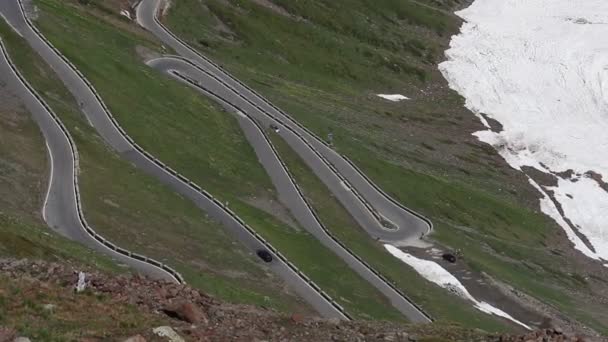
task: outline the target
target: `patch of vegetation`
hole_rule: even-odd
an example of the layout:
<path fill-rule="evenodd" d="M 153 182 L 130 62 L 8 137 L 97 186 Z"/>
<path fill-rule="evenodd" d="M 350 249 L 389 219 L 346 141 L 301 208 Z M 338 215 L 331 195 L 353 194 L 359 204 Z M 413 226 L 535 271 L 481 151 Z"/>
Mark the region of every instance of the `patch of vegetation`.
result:
<path fill-rule="evenodd" d="M 39 128 L 22 107 L 18 98 L 12 95 L 11 91 L 4 85 L 0 85 L 0 211 L 8 215 L 19 217 L 26 222 L 35 224 L 41 222 L 41 209 L 43 197 L 46 191 L 47 166 L 45 144 Z"/>

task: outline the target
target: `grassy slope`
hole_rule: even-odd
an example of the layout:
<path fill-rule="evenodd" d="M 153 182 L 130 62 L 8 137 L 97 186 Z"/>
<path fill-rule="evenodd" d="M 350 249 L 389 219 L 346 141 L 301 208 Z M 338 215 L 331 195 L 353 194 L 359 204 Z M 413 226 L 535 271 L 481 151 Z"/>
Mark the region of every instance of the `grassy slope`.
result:
<path fill-rule="evenodd" d="M 46 153 L 43 139 L 37 126 L 29 116 L 21 107 L 18 99 L 7 92 L 0 86 L 0 128 L 0 211 L 21 217 L 27 222 L 39 222 L 42 197 L 44 195 L 47 175 L 46 164 Z"/>
<path fill-rule="evenodd" d="M 336 148 L 350 157 L 373 179 L 399 201 L 428 216 L 437 223 L 434 238 L 450 247 L 463 249 L 468 264 L 553 305 L 599 330 L 606 330 L 608 318 L 593 300 L 593 293 L 578 264 L 560 251 L 563 246 L 548 246 L 551 236 L 564 233 L 549 219 L 538 212 L 536 196 L 522 176 L 509 168 L 493 150 L 476 142 L 470 133 L 482 128 L 473 115 L 464 109 L 462 99 L 448 89 L 436 66 L 446 46 L 449 34 L 456 32 L 459 21 L 448 13 L 452 7 L 444 6 L 445 12 L 433 10 L 410 1 L 384 0 L 380 1 L 348 0 L 338 2 L 322 0 L 308 1 L 272 0 L 294 16 L 287 17 L 249 1 L 237 0 L 222 1 L 209 0 L 202 4 L 195 0 L 181 0 L 176 2 L 166 21 L 173 30 L 194 46 L 215 59 L 322 137 L 333 131 Z M 377 99 L 373 93 L 402 93 L 415 99 L 395 104 Z M 585 305 L 570 305 L 577 302 Z"/>
<path fill-rule="evenodd" d="M 77 243 L 67 240 L 51 231 L 49 231 L 45 225 L 25 222 L 22 217 L 16 217 L 8 214 L 0 213 L 0 257 L 39 259 L 51 261 L 66 262 L 73 262 L 78 264 L 89 265 L 101 270 L 112 272 L 123 272 L 126 270 L 118 266 L 111 260 Z"/>
<path fill-rule="evenodd" d="M 450 295 L 433 284 L 427 282 L 419 277 L 416 272 L 388 253 L 381 244 L 374 241 L 366 234 L 352 218 L 346 210 L 332 195 L 330 191 L 314 174 L 308 167 L 278 135 L 269 132 L 273 142 L 292 174 L 303 191 L 306 197 L 318 214 L 323 222 L 341 241 L 350 246 L 355 253 L 364 259 L 383 274 L 412 298 L 415 302 L 434 314 L 439 319 L 482 328 L 488 331 L 503 330 L 507 328 L 491 317 L 481 313 L 464 301 Z"/>
<path fill-rule="evenodd" d="M 339 300 L 351 312 L 358 317 L 396 319 L 402 318 L 374 288 L 360 278 L 332 253 L 325 249 L 309 234 L 297 231 L 258 209 L 246 204 L 245 199 L 258 198 L 274 200 L 274 191 L 269 179 L 242 135 L 234 118 L 218 109 L 215 105 L 194 91 L 172 80 L 163 77 L 144 65 L 135 51 L 137 46 L 145 46 L 151 49 L 159 48 L 144 36 L 128 32 L 129 28 L 120 31 L 106 21 L 89 15 L 81 8 L 53 0 L 42 0 L 37 2 L 42 10 L 38 23 L 47 37 L 89 77 L 125 129 L 143 146 L 161 159 L 225 201 L 250 224 L 282 251 L 289 258 L 331 295 Z M 92 219 L 100 229 L 109 229 L 101 224 L 112 215 L 92 215 Z M 132 188 L 137 185 L 130 180 L 118 186 Z M 163 235 L 163 239 L 176 239 L 177 233 Z M 119 16 L 106 19 L 118 25 Z M 184 233 L 183 238 L 192 238 L 195 232 Z M 88 194 L 100 197 L 98 188 Z M 139 240 L 130 239 L 124 242 L 132 245 Z M 179 221 L 167 226 L 179 226 Z"/>
<path fill-rule="evenodd" d="M 85 212 L 90 223 L 107 237 L 122 246 L 167 262 L 182 272 L 188 282 L 226 300 L 272 306 L 286 310 L 306 310 L 298 299 L 281 291 L 281 284 L 262 269 L 226 235 L 218 224 L 204 217 L 203 213 L 188 201 L 182 198 L 122 160 L 106 147 L 77 110 L 77 105 L 69 93 L 46 65 L 28 46 L 3 23 L 0 23 L 0 32 L 13 58 L 24 75 L 39 91 L 62 119 L 75 139 L 81 158 L 81 175 L 80 182 Z M 6 226 L 3 240 L 36 247 L 39 240 L 28 241 L 41 234 L 26 235 L 34 227 L 16 231 L 22 225 L 11 224 Z M 28 193 L 28 197 L 41 198 L 40 190 Z M 25 214 L 13 211 L 11 216 L 17 216 L 22 221 Z M 19 249 L 11 248 L 7 254 L 16 254 Z M 35 141 L 43 144 L 38 132 Z M 160 239 L 166 244 L 158 244 Z"/>

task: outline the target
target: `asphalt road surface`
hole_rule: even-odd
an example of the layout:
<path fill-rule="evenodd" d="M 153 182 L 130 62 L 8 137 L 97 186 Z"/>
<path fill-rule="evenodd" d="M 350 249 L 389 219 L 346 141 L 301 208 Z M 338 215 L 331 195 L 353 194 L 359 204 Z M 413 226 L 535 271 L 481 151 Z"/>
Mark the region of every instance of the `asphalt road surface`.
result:
<path fill-rule="evenodd" d="M 143 0 L 137 8 L 137 20 L 140 25 L 151 32 L 166 45 L 171 47 L 181 56 L 195 63 L 198 72 L 187 72 L 190 76 L 218 95 L 241 108 L 266 126 L 273 124 L 280 128 L 280 134 L 285 140 L 323 182 L 371 237 L 399 246 L 418 244 L 423 236 L 431 231 L 432 227 L 430 221 L 392 199 L 376 186 L 361 172 L 343 156 L 337 153 L 311 132 L 298 123 L 287 114 L 274 106 L 214 63 L 182 42 L 157 20 L 156 15 L 162 0 Z M 170 59 L 164 59 L 154 63 L 155 68 L 168 71 L 177 61 Z"/>
<path fill-rule="evenodd" d="M 298 222 L 320 242 L 345 261 L 347 265 L 365 279 L 387 297 L 393 306 L 411 320 L 418 322 L 428 322 L 428 318 L 405 297 L 347 249 L 324 228 L 300 192 L 295 182 L 290 176 L 271 143 L 264 134 L 263 129 L 243 108 L 239 108 L 235 101 L 228 101 L 207 88 L 213 82 L 208 80 L 202 80 L 198 77 L 200 72 L 185 60 L 170 57 L 156 59 L 148 62 L 149 65 L 183 81 L 216 100 L 228 110 L 236 114 L 237 119 L 249 142 L 253 146 L 258 158 L 270 177 L 278 193 L 280 201 L 285 204 Z"/>
<path fill-rule="evenodd" d="M 82 106 L 82 110 L 91 124 L 105 141 L 124 158 L 146 172 L 156 177 L 179 193 L 190 199 L 198 206 L 216 219 L 253 254 L 260 249 L 276 250 L 248 228 L 243 221 L 204 192 L 196 185 L 168 170 L 162 163 L 140 149 L 126 136 L 112 119 L 105 106 L 84 78 L 63 59 L 28 23 L 18 0 L 0 1 L 0 12 L 5 19 L 51 67 L 73 95 Z M 83 232 L 83 227 L 75 223 L 73 210 L 65 209 L 66 204 L 75 204 L 74 191 L 74 183 L 68 181 L 73 174 L 73 169 L 55 168 L 52 173 L 69 179 L 59 183 L 51 191 L 57 194 L 50 197 L 45 210 L 47 219 L 52 220 L 49 224 L 70 238 L 89 245 L 88 237 Z M 323 316 L 328 317 L 348 318 L 347 314 L 320 289 L 298 271 L 279 253 L 275 252 L 275 258 L 267 266 L 278 275 Z M 154 277 L 156 271 L 137 268 L 144 273 Z M 69 155 L 63 155 L 64 160 L 70 159 Z M 40 126 L 44 131 L 46 126 Z"/>
<path fill-rule="evenodd" d="M 420 238 L 431 230 L 431 223 L 419 215 L 395 202 L 372 183 L 358 169 L 286 114 L 249 89 L 205 57 L 194 51 L 178 39 L 155 18 L 162 0 L 143 0 L 137 8 L 137 20 L 140 25 L 150 31 L 184 58 L 166 57 L 155 59 L 148 62 L 151 67 L 184 81 L 220 103 L 229 110 L 236 113 L 240 124 L 275 186 L 283 203 L 287 205 L 299 223 L 321 242 L 344 260 L 348 265 L 385 295 L 397 309 L 414 322 L 428 322 L 429 318 L 411 302 L 328 234 L 309 207 L 274 150 L 257 122 L 266 127 L 273 126 L 279 127 L 279 133 L 328 187 L 349 212 L 372 237 L 397 245 L 416 244 Z"/>
<path fill-rule="evenodd" d="M 313 170 L 361 225 L 372 237 L 397 245 L 413 244 L 431 229 L 430 222 L 394 201 L 373 184 L 358 169 L 303 127 L 205 58 L 184 45 L 154 18 L 159 0 L 144 0 L 138 8 L 138 22 L 189 60 L 167 57 L 150 61 L 149 65 L 189 84 L 208 96 L 214 97 L 217 101 L 236 114 L 240 125 L 277 189 L 282 202 L 286 204 L 300 224 L 347 263 L 354 270 L 384 294 L 398 310 L 413 322 L 429 322 L 428 317 L 381 276 L 348 250 L 323 227 L 304 198 L 263 132 L 263 126 L 275 125 L 280 128 L 279 133 Z M 217 219 L 246 246 L 252 250 L 268 247 L 281 257 L 268 265 L 291 285 L 323 315 L 346 318 L 341 308 L 299 273 L 276 251 L 252 231 L 233 213 L 188 181 L 178 176 L 153 157 L 139 148 L 113 120 L 102 101 L 79 73 L 55 52 L 23 17 L 17 0 L 0 3 L 0 12 L 56 72 L 80 103 L 89 122 L 109 144 L 125 158 L 143 170 L 155 176 L 178 192 L 191 199 L 201 208 Z M 61 223 L 57 227 L 70 237 L 86 243 L 85 238 L 76 233 L 84 230 Z M 44 209 L 51 212 L 49 216 L 63 218 L 68 216 L 50 204 Z M 69 194 L 69 185 L 58 185 L 56 193 Z M 48 203 L 56 203 L 51 198 Z"/>
<path fill-rule="evenodd" d="M 75 167 L 77 152 L 73 149 L 70 139 L 44 103 L 34 95 L 33 91 L 11 65 L 6 51 L 0 39 L 0 81 L 6 84 L 11 91 L 20 98 L 40 128 L 46 141 L 50 164 L 50 171 L 49 184 L 42 211 L 42 215 L 49 226 L 59 233 L 73 240 L 79 241 L 89 247 L 108 255 L 119 263 L 125 264 L 157 279 L 175 280 L 172 275 L 160 268 L 115 252 L 96 240 L 87 233 L 79 215 L 80 204 L 77 200 Z"/>

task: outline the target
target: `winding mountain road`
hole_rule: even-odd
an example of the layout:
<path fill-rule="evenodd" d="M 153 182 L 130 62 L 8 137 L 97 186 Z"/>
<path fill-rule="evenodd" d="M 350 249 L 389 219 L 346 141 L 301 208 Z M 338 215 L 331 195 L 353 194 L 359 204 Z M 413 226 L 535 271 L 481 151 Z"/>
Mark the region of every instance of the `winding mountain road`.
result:
<path fill-rule="evenodd" d="M 190 47 L 167 29 L 158 19 L 156 15 L 163 0 L 142 0 L 136 10 L 138 24 L 148 30 L 165 44 L 173 49 L 181 56 L 191 61 L 194 65 L 187 73 L 213 92 L 242 108 L 250 115 L 266 126 L 273 124 L 280 128 L 279 133 L 282 137 L 324 183 L 357 221 L 373 238 L 399 246 L 417 244 L 420 238 L 432 231 L 432 225 L 429 220 L 400 204 L 385 193 L 344 156 L 336 152 L 321 139 L 246 85 L 239 81 L 218 65 Z M 171 70 L 178 62 L 174 59 L 162 59 L 154 63 L 154 67 L 161 70 Z"/>
<path fill-rule="evenodd" d="M 264 135 L 261 124 L 267 127 L 274 125 L 280 128 L 278 133 L 319 177 L 370 236 L 397 246 L 417 243 L 419 239 L 432 229 L 430 221 L 401 205 L 383 192 L 349 161 L 337 153 L 311 132 L 207 58 L 195 51 L 168 30 L 156 17 L 163 0 L 142 0 L 136 10 L 138 23 L 180 54 L 182 57 L 162 57 L 147 62 L 151 67 L 177 78 L 200 90 L 204 94 L 213 98 L 229 110 L 238 114 L 237 118 L 247 137 L 278 191 L 280 199 L 290 210 L 298 222 L 321 242 L 345 261 L 350 267 L 384 294 L 396 308 L 413 322 L 429 322 L 430 318 L 372 268 L 331 235 L 318 219 L 300 191 L 269 141 Z"/>
<path fill-rule="evenodd" d="M 273 262 L 266 265 L 287 283 L 305 300 L 321 314 L 326 317 L 350 318 L 343 308 L 300 271 L 233 212 L 205 191 L 155 158 L 136 144 L 117 123 L 93 87 L 73 65 L 51 45 L 30 21 L 20 0 L 0 1 L 0 11 L 5 19 L 51 67 L 72 94 L 82 105 L 83 112 L 91 124 L 105 141 L 124 158 L 142 170 L 156 177 L 176 191 L 191 200 L 198 206 L 218 221 L 249 250 L 253 252 L 259 249 L 268 249 L 276 255 Z M 57 218 L 48 224 L 68 237 L 93 247 L 83 229 L 73 218 L 76 215 L 70 207 L 78 205 L 74 194 L 78 190 L 76 185 L 68 180 L 57 183 L 52 190 L 58 198 L 51 197 L 45 210 L 47 218 Z M 73 169 L 53 168 L 53 174 L 63 177 L 73 178 Z M 57 151 L 63 151 L 62 157 L 64 161 L 76 157 L 65 146 Z M 143 268 L 134 263 L 137 270 L 154 277 L 157 271 Z M 44 132 L 52 122 L 40 121 L 41 128 Z M 61 166 L 54 162 L 52 166 Z"/>
<path fill-rule="evenodd" d="M 428 322 L 429 318 L 406 297 L 364 261 L 358 257 L 345 246 L 325 228 L 309 205 L 270 141 L 266 136 L 261 125 L 253 118 L 249 116 L 251 108 L 245 108 L 245 104 L 237 99 L 228 100 L 209 88 L 213 86 L 213 81 L 198 77 L 203 76 L 192 62 L 178 57 L 165 57 L 149 61 L 149 65 L 179 79 L 217 101 L 229 111 L 237 114 L 237 119 L 249 142 L 253 146 L 258 158 L 270 177 L 278 193 L 280 201 L 285 204 L 298 222 L 321 243 L 341 258 L 352 269 L 387 297 L 393 306 L 412 321 L 419 322 Z"/>
<path fill-rule="evenodd" d="M 0 80 L 4 83 L 18 96 L 29 111 L 41 130 L 45 139 L 49 156 L 50 170 L 49 184 L 42 211 L 43 217 L 47 224 L 59 233 L 73 240 L 79 241 L 89 247 L 105 254 L 116 260 L 152 277 L 181 282 L 178 276 L 148 262 L 138 260 L 118 252 L 113 248 L 94 237 L 95 233 L 91 232 L 81 212 L 81 205 L 78 193 L 78 183 L 76 171 L 78 167 L 78 155 L 70 135 L 50 108 L 18 72 L 0 39 Z"/>
<path fill-rule="evenodd" d="M 280 127 L 279 134 L 319 177 L 370 236 L 395 245 L 415 244 L 433 228 L 429 221 L 395 201 L 375 185 L 347 159 L 334 151 L 318 137 L 212 62 L 183 43 L 157 20 L 156 15 L 160 0 L 144 0 L 137 8 L 137 22 L 184 57 L 164 57 L 147 62 L 150 66 L 184 82 L 210 97 L 235 114 L 242 129 L 276 188 L 282 201 L 302 226 L 341 258 L 355 271 L 386 296 L 396 308 L 413 322 L 429 322 L 431 318 L 370 266 L 354 254 L 328 231 L 318 219 L 264 132 L 263 126 L 275 125 Z M 268 266 L 289 284 L 322 315 L 330 317 L 350 318 L 342 308 L 235 214 L 205 191 L 155 158 L 136 144 L 120 126 L 86 78 L 42 36 L 27 18 L 20 0 L 11 0 L 0 3 L 0 11 L 8 22 L 53 69 L 77 100 L 81 103 L 84 114 L 103 139 L 123 157 L 183 195 L 220 222 L 251 251 L 266 247 L 278 257 Z M 83 227 L 61 221 L 70 219 L 70 214 L 53 204 L 45 207 L 48 217 L 56 217 L 59 222 L 50 224 L 75 240 L 87 243 Z M 70 191 L 77 194 L 77 185 L 74 180 L 70 188 L 69 179 L 55 186 L 53 192 L 65 197 L 66 202 L 50 198 L 49 203 L 73 203 L 78 207 L 79 201 L 75 198 L 69 198 Z M 69 178 L 69 171 L 57 169 L 53 172 Z M 38 122 L 43 127 L 50 123 Z M 77 158 L 74 151 L 71 158 Z"/>

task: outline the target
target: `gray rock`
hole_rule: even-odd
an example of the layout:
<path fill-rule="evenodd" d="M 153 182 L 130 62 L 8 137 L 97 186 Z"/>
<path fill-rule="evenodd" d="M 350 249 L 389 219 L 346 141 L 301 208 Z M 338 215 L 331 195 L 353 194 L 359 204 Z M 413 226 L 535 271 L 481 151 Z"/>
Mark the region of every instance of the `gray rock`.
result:
<path fill-rule="evenodd" d="M 132 336 L 123 341 L 124 342 L 146 342 L 146 340 L 143 336 L 139 335 L 134 335 L 136 336 Z"/>
<path fill-rule="evenodd" d="M 170 342 L 185 342 L 185 340 L 174 331 L 171 327 L 167 326 L 161 326 L 153 329 L 153 333 L 157 335 L 157 336 L 164 337 Z"/>
<path fill-rule="evenodd" d="M 31 340 L 29 338 L 25 337 L 18 337 L 14 339 L 13 342 L 31 342 Z"/>

